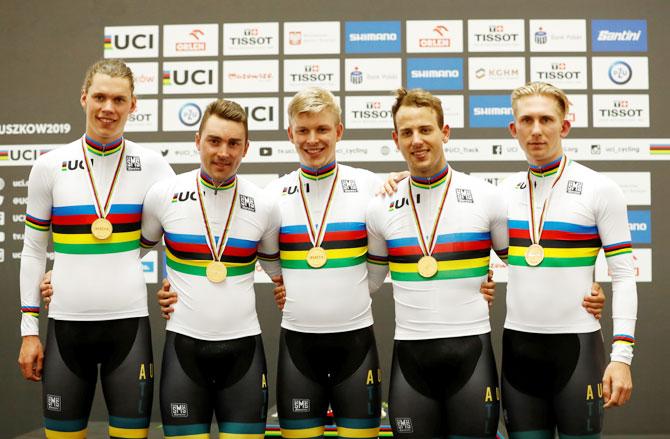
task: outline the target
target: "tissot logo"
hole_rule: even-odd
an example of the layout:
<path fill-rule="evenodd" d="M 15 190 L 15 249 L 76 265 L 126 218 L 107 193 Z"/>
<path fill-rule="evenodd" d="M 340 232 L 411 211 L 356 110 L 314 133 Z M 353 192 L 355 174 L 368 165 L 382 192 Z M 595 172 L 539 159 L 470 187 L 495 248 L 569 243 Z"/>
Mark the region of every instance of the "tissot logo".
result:
<path fill-rule="evenodd" d="M 335 91 L 339 90 L 339 60 L 331 59 L 321 59 L 317 60 L 284 60 L 284 87 L 286 91 L 297 91 L 301 90 L 306 86 L 318 86 L 330 90 Z"/>
<path fill-rule="evenodd" d="M 649 95 L 593 95 L 593 114 L 595 127 L 649 127 Z"/>
<path fill-rule="evenodd" d="M 278 54 L 278 23 L 225 23 L 223 27 L 224 37 L 224 55 L 249 55 L 272 54 Z"/>
<path fill-rule="evenodd" d="M 473 52 L 489 51 L 493 52 L 506 51 L 523 51 L 525 47 L 524 34 L 524 20 L 498 20 L 493 22 L 488 20 L 468 20 L 469 46 L 469 50 Z"/>
<path fill-rule="evenodd" d="M 536 81 L 549 82 L 563 89 L 585 89 L 587 85 L 587 62 L 585 57 L 531 57 L 531 80 Z"/>

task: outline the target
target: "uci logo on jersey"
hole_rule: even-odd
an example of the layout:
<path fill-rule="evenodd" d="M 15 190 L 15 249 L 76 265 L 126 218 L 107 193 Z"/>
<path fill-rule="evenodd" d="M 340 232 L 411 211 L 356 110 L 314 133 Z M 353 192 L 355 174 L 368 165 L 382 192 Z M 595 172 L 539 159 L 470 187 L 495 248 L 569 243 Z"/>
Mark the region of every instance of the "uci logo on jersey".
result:
<path fill-rule="evenodd" d="M 197 201 L 196 195 L 196 191 L 187 191 L 185 192 L 178 192 L 174 193 L 172 201 L 172 203 L 188 201 L 190 200 L 193 201 Z"/>
<path fill-rule="evenodd" d="M 389 205 L 388 211 L 393 211 L 401 208 L 407 205 L 409 205 L 409 199 L 407 198 L 400 198 L 402 199 L 392 200 Z"/>
<path fill-rule="evenodd" d="M 66 160 L 68 161 L 63 161 L 62 164 L 61 171 L 67 172 L 68 171 L 73 171 L 78 169 L 83 170 L 85 169 L 83 160 Z M 92 165 L 93 164 L 93 160 L 91 160 Z"/>

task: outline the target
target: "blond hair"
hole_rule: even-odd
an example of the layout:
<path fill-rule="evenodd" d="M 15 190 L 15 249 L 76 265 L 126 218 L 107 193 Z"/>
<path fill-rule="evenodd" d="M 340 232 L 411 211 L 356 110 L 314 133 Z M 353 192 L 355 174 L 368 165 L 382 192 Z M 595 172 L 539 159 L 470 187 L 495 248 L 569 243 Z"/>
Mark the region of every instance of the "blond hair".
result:
<path fill-rule="evenodd" d="M 222 99 L 217 99 L 208 105 L 201 119 L 198 133 L 202 136 L 202 131 L 208 119 L 213 115 L 223 119 L 243 124 L 245 133 L 245 141 L 248 140 L 248 122 L 247 115 L 243 108 L 237 103 L 233 101 Z"/>
<path fill-rule="evenodd" d="M 444 117 L 441 100 L 425 90 L 418 88 L 408 90 L 404 88 L 398 88 L 395 93 L 395 101 L 392 107 L 392 112 L 394 128 L 397 131 L 396 119 L 395 118 L 397 113 L 401 106 L 428 107 L 434 110 L 436 114 L 438 125 L 440 129 L 444 126 Z"/>
<path fill-rule="evenodd" d="M 93 64 L 87 69 L 82 87 L 82 93 L 87 93 L 93 81 L 94 75 L 100 73 L 115 78 L 124 78 L 129 81 L 131 92 L 131 97 L 134 93 L 134 78 L 131 70 L 122 59 L 102 59 Z"/>
<path fill-rule="evenodd" d="M 569 101 L 565 93 L 560 89 L 548 83 L 542 82 L 530 82 L 525 85 L 517 88 L 511 94 L 512 107 L 515 117 L 517 114 L 517 108 L 519 99 L 530 96 L 545 96 L 554 99 L 558 106 L 560 116 L 563 119 L 569 110 Z"/>
<path fill-rule="evenodd" d="M 341 109 L 333 94 L 329 91 L 318 87 L 309 87 L 297 93 L 291 100 L 288 107 L 289 122 L 292 124 L 295 118 L 302 113 L 319 113 L 325 111 L 331 112 L 336 118 L 336 124 L 341 123 Z"/>

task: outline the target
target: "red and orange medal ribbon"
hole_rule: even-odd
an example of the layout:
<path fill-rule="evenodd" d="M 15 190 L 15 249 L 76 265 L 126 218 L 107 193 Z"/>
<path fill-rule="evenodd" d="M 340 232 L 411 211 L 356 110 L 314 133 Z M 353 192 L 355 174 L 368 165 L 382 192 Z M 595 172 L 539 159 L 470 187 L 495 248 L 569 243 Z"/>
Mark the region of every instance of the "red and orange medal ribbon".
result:
<path fill-rule="evenodd" d="M 303 189 L 303 184 L 299 171 L 298 176 L 300 194 L 307 221 L 308 229 L 308 235 L 312 244 L 312 248 L 310 248 L 307 254 L 306 260 L 309 266 L 313 268 L 321 268 L 327 263 L 327 251 L 321 247 L 322 242 L 325 236 L 326 221 L 332 202 L 339 172 L 339 165 L 336 169 L 324 210 L 319 226 L 319 230 L 315 231 L 314 224 L 311 217 L 307 199 Z"/>
<path fill-rule="evenodd" d="M 438 271 L 438 262 L 432 255 L 436 244 L 437 232 L 438 227 L 444 207 L 450 186 L 452 175 L 451 168 L 449 168 L 447 174 L 445 184 L 445 188 L 442 195 L 437 214 L 434 221 L 433 226 L 428 245 L 426 243 L 423 233 L 420 220 L 414 200 L 414 196 L 412 192 L 412 184 L 410 180 L 409 184 L 409 191 L 410 205 L 412 209 L 413 218 L 418 232 L 420 247 L 423 255 L 419 260 L 417 264 L 417 268 L 420 275 L 425 278 L 432 278 Z"/>
<path fill-rule="evenodd" d="M 200 184 L 200 175 L 196 172 L 196 184 L 198 199 L 205 228 L 206 234 L 206 241 L 212 257 L 212 261 L 206 266 L 206 276 L 209 281 L 213 283 L 219 283 L 224 281 L 227 276 L 227 269 L 225 265 L 221 260 L 222 256 L 224 252 L 230 225 L 233 215 L 237 197 L 237 182 L 235 176 L 234 189 L 230 207 L 224 228 L 217 246 L 207 215 Z"/>
<path fill-rule="evenodd" d="M 535 215 L 535 207 L 533 186 L 530 177 L 531 173 L 529 168 L 527 175 L 527 182 L 529 190 L 529 204 L 530 208 L 529 223 L 529 236 L 532 244 L 526 249 L 525 256 L 526 263 L 530 266 L 534 267 L 540 265 L 544 258 L 544 249 L 540 244 L 541 236 L 543 231 L 546 215 L 554 189 L 563 174 L 568 162 L 567 156 L 563 155 L 557 174 L 551 186 L 549 195 L 545 201 L 540 215 L 539 222 L 536 228 Z"/>
<path fill-rule="evenodd" d="M 125 149 L 125 139 L 122 140 L 122 145 L 116 167 L 104 205 L 101 205 L 100 199 L 97 187 L 88 157 L 86 151 L 84 136 L 82 138 L 82 151 L 87 173 L 92 190 L 96 208 L 96 212 L 98 217 L 91 225 L 91 233 L 96 239 L 104 241 L 110 238 L 113 232 L 113 225 L 107 218 L 111 205 L 111 199 L 117 184 Z"/>

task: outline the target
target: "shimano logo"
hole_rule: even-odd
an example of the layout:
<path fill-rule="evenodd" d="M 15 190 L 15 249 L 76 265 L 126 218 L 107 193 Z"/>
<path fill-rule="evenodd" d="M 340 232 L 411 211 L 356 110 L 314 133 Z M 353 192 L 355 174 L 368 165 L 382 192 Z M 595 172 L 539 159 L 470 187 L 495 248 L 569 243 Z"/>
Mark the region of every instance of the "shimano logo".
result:
<path fill-rule="evenodd" d="M 432 70 L 415 70 L 411 71 L 411 77 L 414 78 L 460 78 L 460 71 L 456 69 L 450 70 L 440 70 L 434 69 Z"/>
<path fill-rule="evenodd" d="M 398 37 L 397 33 L 351 33 L 349 36 L 349 40 L 353 42 L 376 42 L 393 41 L 397 41 Z"/>
<path fill-rule="evenodd" d="M 473 111 L 475 116 L 505 116 L 513 114 L 512 108 L 508 107 L 475 107 Z"/>

